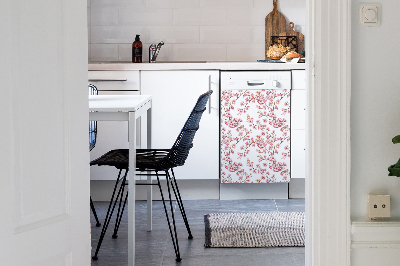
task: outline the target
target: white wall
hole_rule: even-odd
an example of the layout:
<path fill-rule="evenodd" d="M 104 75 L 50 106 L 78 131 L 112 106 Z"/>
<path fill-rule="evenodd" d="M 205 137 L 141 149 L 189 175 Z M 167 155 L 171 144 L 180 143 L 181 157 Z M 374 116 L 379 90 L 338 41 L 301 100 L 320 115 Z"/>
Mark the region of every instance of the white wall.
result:
<path fill-rule="evenodd" d="M 399 265 L 399 255 L 400 243 L 399 239 L 400 217 L 400 177 L 389 177 L 387 169 L 390 164 L 394 164 L 400 156 L 400 144 L 395 145 L 391 143 L 391 138 L 400 133 L 400 85 L 399 81 L 400 65 L 400 56 L 397 52 L 400 45 L 400 33 L 397 26 L 400 7 L 400 2 L 391 0 L 380 0 L 382 7 L 382 16 L 381 27 L 363 27 L 358 25 L 358 4 L 366 1 L 363 0 L 352 1 L 352 72 L 351 129 L 351 196 L 352 240 L 351 265 L 359 266 L 386 265 Z M 391 194 L 391 201 L 392 219 L 381 221 L 367 222 L 367 197 L 368 193 L 385 194 Z"/>
<path fill-rule="evenodd" d="M 387 169 L 390 164 L 394 164 L 400 156 L 400 144 L 395 145 L 390 142 L 392 138 L 400 133 L 400 85 L 399 81 L 400 65 L 400 54 L 397 52 L 400 46 L 400 32 L 398 28 L 398 12 L 400 8 L 400 2 L 391 0 L 381 0 L 382 8 L 382 21 L 380 27 L 363 27 L 358 25 L 358 4 L 366 1 L 358 0 L 352 2 L 352 84 L 351 117 L 351 156 L 351 214 L 353 219 L 366 216 L 367 193 L 382 193 L 391 195 L 392 216 L 400 218 L 400 177 L 389 177 Z"/>
<path fill-rule="evenodd" d="M 254 61 L 258 59 L 264 59 L 265 49 L 264 45 L 265 33 L 265 18 L 273 9 L 273 0 L 113 0 L 88 0 L 89 54 L 89 62 L 124 61 L 131 61 L 131 46 L 136 34 L 140 34 L 143 45 L 143 61 L 148 62 L 148 46 L 152 43 L 157 43 L 163 39 L 165 43 L 158 58 L 159 61 Z M 305 0 L 280 0 L 278 4 L 278 9 L 286 18 L 287 23 L 294 22 L 296 30 L 305 34 Z"/>

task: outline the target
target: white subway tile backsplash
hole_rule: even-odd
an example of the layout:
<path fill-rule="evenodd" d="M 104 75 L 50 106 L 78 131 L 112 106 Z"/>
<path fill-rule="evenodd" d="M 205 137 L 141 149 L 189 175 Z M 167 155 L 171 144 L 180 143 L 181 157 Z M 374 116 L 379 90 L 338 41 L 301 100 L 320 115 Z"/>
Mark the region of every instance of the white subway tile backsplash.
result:
<path fill-rule="evenodd" d="M 251 40 L 252 31 L 252 27 L 248 26 L 226 27 L 228 26 L 200 26 L 200 43 L 215 43 L 219 44 L 230 43 L 249 43 L 253 40 Z"/>
<path fill-rule="evenodd" d="M 292 0 L 290 1 L 281 1 L 281 4 L 280 2 L 281 7 L 280 12 L 286 17 L 286 21 L 288 25 L 292 20 L 292 22 L 296 21 L 300 24 L 305 25 L 306 15 L 306 1 L 304 0 Z"/>
<path fill-rule="evenodd" d="M 112 61 L 131 62 L 131 46 L 136 34 L 140 34 L 143 45 L 143 62 L 148 62 L 148 46 L 152 43 L 165 42 L 158 57 L 157 61 L 253 61 L 264 58 L 265 26 L 265 18 L 273 8 L 272 0 L 87 0 L 88 18 L 89 62 Z M 285 15 L 288 23 L 295 22 L 295 30 L 305 34 L 305 4 L 305 0 L 278 0 L 278 10 Z"/>
<path fill-rule="evenodd" d="M 253 7 L 253 0 L 200 0 L 200 7 L 205 8 L 225 8 L 229 9 L 242 8 L 249 8 Z"/>
<path fill-rule="evenodd" d="M 146 6 L 146 0 L 88 0 L 91 1 L 91 6 L 94 7 L 107 7 L 126 8 L 145 8 Z"/>
<path fill-rule="evenodd" d="M 258 9 L 262 9 L 265 10 L 266 14 L 267 14 L 273 10 L 273 1 L 265 0 L 253 0 L 253 7 Z M 278 9 L 280 12 L 280 2 L 282 1 L 278 1 Z M 291 1 L 295 1 L 297 0 L 293 0 Z"/>
<path fill-rule="evenodd" d="M 114 26 L 118 25 L 118 8 L 115 8 L 106 7 L 102 8 L 91 8 L 91 25 L 94 26 Z"/>
<path fill-rule="evenodd" d="M 304 36 L 306 32 L 306 26 L 304 25 L 296 24 L 296 22 L 294 22 L 295 25 L 294 30 L 303 34 Z"/>
<path fill-rule="evenodd" d="M 226 44 L 173 44 L 173 60 L 176 61 L 226 61 L 227 57 L 226 56 Z"/>
<path fill-rule="evenodd" d="M 119 44 L 118 47 L 118 61 L 127 62 L 132 62 L 132 44 Z"/>
<path fill-rule="evenodd" d="M 265 26 L 238 26 L 234 27 L 222 26 L 200 26 L 200 43 L 206 43 L 235 44 L 248 43 L 263 44 L 265 40 Z"/>
<path fill-rule="evenodd" d="M 91 9 L 89 8 L 87 8 L 87 25 L 90 26 L 91 24 Z"/>
<path fill-rule="evenodd" d="M 153 43 L 157 43 L 163 40 L 165 44 L 169 43 L 171 44 L 174 43 L 199 43 L 199 26 L 149 26 L 147 28 L 148 32 L 146 42 Z"/>
<path fill-rule="evenodd" d="M 253 0 L 230 0 L 226 3 L 228 4 L 225 6 L 227 9 L 234 8 L 246 8 L 253 7 Z"/>
<path fill-rule="evenodd" d="M 129 8 L 119 9 L 119 25 L 124 26 L 130 25 L 135 26 L 161 26 L 172 25 L 172 9 L 143 9 Z"/>
<path fill-rule="evenodd" d="M 146 0 L 146 7 L 149 8 L 198 8 L 199 6 L 199 1 L 201 0 Z"/>
<path fill-rule="evenodd" d="M 210 8 L 188 9 L 185 8 L 181 9 L 173 9 L 173 25 L 189 26 L 198 25 L 226 25 L 226 9 L 214 9 Z"/>
<path fill-rule="evenodd" d="M 146 35 L 146 28 L 138 26 L 139 27 L 133 26 L 91 26 L 91 43 L 131 43 L 134 41 L 136 34 L 142 35 Z"/>
<path fill-rule="evenodd" d="M 114 61 L 118 61 L 118 44 L 91 44 L 91 62 L 103 62 Z"/>
<path fill-rule="evenodd" d="M 235 44 L 228 44 L 227 47 L 227 61 L 256 61 L 260 59 L 265 59 L 265 48 L 264 44 L 249 44 L 245 45 Z"/>
<path fill-rule="evenodd" d="M 252 33 L 251 37 L 252 43 L 257 44 L 263 44 L 264 46 L 265 40 L 265 26 L 253 26 L 252 30 L 251 34 Z"/>
<path fill-rule="evenodd" d="M 230 1 L 231 0 L 200 0 L 200 7 L 203 8 L 227 8 Z"/>
<path fill-rule="evenodd" d="M 227 25 L 230 26 L 245 26 L 249 25 L 253 26 L 265 26 L 265 17 L 269 14 L 262 9 L 250 8 L 242 8 L 240 9 L 227 9 Z"/>

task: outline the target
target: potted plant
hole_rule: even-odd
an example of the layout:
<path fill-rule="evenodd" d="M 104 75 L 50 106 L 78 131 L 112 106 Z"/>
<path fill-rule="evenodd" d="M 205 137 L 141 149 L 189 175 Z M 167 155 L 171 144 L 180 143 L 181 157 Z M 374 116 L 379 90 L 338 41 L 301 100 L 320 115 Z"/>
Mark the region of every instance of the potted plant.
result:
<path fill-rule="evenodd" d="M 400 177 L 400 159 L 399 159 L 396 164 L 391 165 L 388 169 L 389 173 L 388 175 L 391 176 L 395 176 Z M 392 140 L 393 144 L 400 143 L 400 135 L 396 135 Z"/>

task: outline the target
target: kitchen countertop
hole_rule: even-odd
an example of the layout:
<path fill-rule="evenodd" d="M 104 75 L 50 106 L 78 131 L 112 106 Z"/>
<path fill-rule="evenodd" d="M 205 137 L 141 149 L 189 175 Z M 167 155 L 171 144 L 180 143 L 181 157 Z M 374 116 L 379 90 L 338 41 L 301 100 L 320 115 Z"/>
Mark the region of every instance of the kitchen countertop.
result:
<path fill-rule="evenodd" d="M 146 63 L 113 62 L 109 62 L 105 63 L 88 63 L 88 70 L 112 71 L 135 70 L 283 70 L 302 69 L 306 69 L 307 63 L 274 63 L 252 62 L 168 62 Z"/>

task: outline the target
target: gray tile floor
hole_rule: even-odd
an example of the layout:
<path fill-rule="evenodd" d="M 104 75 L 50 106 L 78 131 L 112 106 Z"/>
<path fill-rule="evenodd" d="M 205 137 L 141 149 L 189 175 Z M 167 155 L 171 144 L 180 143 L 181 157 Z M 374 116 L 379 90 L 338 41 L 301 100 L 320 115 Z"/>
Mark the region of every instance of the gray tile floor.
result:
<path fill-rule="evenodd" d="M 305 262 L 305 252 L 304 247 L 251 248 L 205 248 L 204 215 L 210 213 L 233 212 L 243 212 L 304 211 L 305 199 L 275 200 L 232 200 L 228 201 L 212 200 L 186 200 L 184 204 L 194 240 L 187 240 L 187 232 L 181 216 L 179 210 L 175 211 L 177 224 L 178 237 L 182 262 L 176 262 L 174 251 L 161 201 L 153 201 L 153 232 L 146 232 L 146 201 L 136 201 L 136 266 L 170 266 L 174 265 L 185 266 L 203 266 L 207 265 L 214 266 L 265 266 L 303 266 Z M 121 265 L 127 265 L 127 217 L 125 213 L 118 232 L 118 239 L 111 239 L 114 221 L 111 222 L 99 253 L 97 261 L 92 261 L 92 266 Z M 92 253 L 93 255 L 102 227 L 96 228 L 93 214 L 91 218 L 92 234 Z M 107 211 L 108 202 L 95 202 L 96 210 L 102 223 Z"/>

